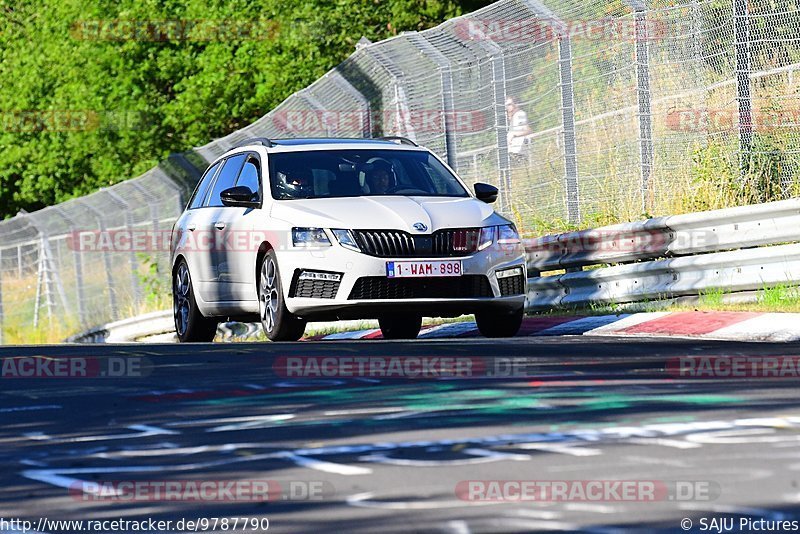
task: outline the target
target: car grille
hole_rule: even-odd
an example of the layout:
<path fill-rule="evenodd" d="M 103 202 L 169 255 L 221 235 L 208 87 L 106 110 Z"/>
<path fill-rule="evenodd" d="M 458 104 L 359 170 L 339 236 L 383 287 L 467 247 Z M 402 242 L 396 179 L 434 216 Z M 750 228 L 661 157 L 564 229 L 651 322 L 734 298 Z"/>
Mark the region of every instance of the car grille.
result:
<path fill-rule="evenodd" d="M 466 275 L 459 277 L 409 278 L 364 277 L 358 279 L 349 296 L 349 300 L 381 300 L 431 298 L 471 298 L 494 297 L 487 277 L 482 275 Z"/>
<path fill-rule="evenodd" d="M 518 275 L 499 279 L 498 278 L 500 292 L 502 296 L 517 295 L 524 293 L 524 279 L 522 275 Z"/>
<path fill-rule="evenodd" d="M 335 281 L 309 280 L 300 280 L 295 291 L 294 297 L 309 298 L 319 298 L 334 299 L 337 292 L 341 282 Z"/>
<path fill-rule="evenodd" d="M 412 235 L 406 232 L 397 230 L 354 230 L 353 234 L 362 252 L 376 257 L 456 257 L 469 255 L 477 250 L 480 233 L 480 229 L 443 229 L 427 235 Z"/>

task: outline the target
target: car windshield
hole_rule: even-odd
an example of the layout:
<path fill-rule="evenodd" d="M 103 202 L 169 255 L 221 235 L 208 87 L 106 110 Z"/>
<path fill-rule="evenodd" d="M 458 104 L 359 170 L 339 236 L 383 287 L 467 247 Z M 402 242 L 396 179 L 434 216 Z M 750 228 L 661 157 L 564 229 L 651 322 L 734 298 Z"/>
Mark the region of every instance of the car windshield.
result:
<path fill-rule="evenodd" d="M 382 195 L 467 197 L 468 193 L 454 175 L 431 154 L 425 151 L 397 150 L 351 149 L 347 150 L 322 150 L 276 153 L 269 156 L 271 190 L 274 199 L 294 199 L 327 198 Z"/>

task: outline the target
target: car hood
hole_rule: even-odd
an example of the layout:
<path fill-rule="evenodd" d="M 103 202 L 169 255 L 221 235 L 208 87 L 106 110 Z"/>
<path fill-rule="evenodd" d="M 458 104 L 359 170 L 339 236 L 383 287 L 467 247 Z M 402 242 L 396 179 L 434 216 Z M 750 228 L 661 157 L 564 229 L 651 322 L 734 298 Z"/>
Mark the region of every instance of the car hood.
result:
<path fill-rule="evenodd" d="M 422 223 L 428 228 L 423 233 L 428 233 L 442 228 L 476 227 L 508 223 L 505 219 L 496 214 L 488 204 L 471 197 L 460 198 L 446 197 L 367 196 L 361 197 L 304 199 L 276 201 L 271 210 L 271 217 L 285 221 L 293 226 L 353 229 L 398 229 L 413 233 L 421 233 L 412 226 L 416 223 Z"/>

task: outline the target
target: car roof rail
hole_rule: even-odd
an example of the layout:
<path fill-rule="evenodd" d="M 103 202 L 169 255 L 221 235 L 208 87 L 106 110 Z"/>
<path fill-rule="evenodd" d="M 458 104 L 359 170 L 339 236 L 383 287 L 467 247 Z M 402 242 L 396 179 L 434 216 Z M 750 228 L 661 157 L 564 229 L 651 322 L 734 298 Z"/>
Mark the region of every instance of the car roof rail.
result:
<path fill-rule="evenodd" d="M 405 137 L 399 136 L 384 136 L 377 139 L 387 141 L 396 142 L 400 144 L 403 144 L 418 147 L 419 145 L 413 141 Z"/>
<path fill-rule="evenodd" d="M 252 145 L 261 145 L 270 148 L 276 145 L 268 138 L 264 137 L 256 137 L 254 138 L 250 138 L 243 141 L 242 143 L 238 144 L 236 148 Z"/>

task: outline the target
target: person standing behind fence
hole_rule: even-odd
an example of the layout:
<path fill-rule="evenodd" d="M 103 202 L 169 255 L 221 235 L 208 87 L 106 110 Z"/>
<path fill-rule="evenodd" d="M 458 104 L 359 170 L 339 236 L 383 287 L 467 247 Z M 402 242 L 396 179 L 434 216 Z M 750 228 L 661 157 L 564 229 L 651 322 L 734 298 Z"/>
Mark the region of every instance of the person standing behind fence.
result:
<path fill-rule="evenodd" d="M 513 98 L 509 97 L 506 101 L 506 107 L 508 122 L 508 131 L 507 138 L 509 154 L 513 163 L 519 163 L 525 161 L 525 156 L 523 152 L 526 136 L 532 133 L 528 120 L 527 113 L 520 108 L 516 103 Z"/>

